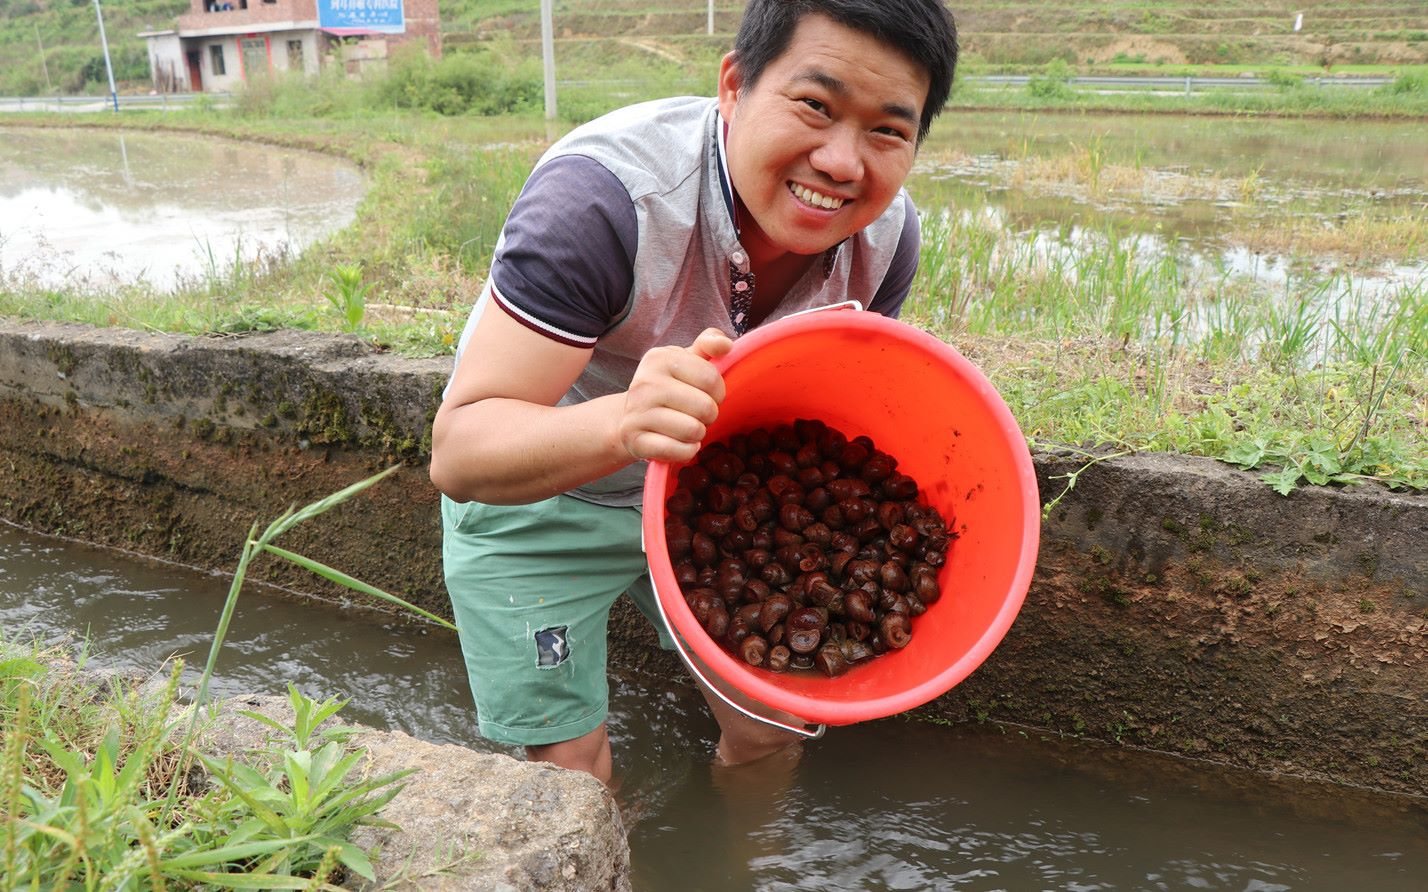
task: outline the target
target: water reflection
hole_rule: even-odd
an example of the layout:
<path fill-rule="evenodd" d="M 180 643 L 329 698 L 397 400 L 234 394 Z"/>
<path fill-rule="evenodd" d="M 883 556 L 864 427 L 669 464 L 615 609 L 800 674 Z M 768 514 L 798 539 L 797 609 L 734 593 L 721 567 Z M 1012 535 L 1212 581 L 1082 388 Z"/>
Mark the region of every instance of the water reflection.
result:
<path fill-rule="evenodd" d="M 1337 890 L 1417 891 L 1428 864 L 1428 804 L 1331 788 L 1284 784 L 1128 751 L 971 728 L 946 728 L 892 719 L 834 730 L 793 759 L 719 771 L 710 765 L 716 730 L 693 689 L 648 679 L 616 677 L 612 682 L 611 728 L 636 890 L 1097 890 Z M 279 693 L 289 679 L 310 695 L 356 694 L 343 717 L 432 739 L 503 751 L 477 738 L 459 649 L 453 637 L 336 605 L 292 602 L 252 590 L 243 594 L 213 686 L 221 697 L 251 691 Z M 226 591 L 226 580 L 28 534 L 0 523 L 0 627 L 12 635 L 25 628 L 45 639 L 88 630 L 100 665 L 152 669 L 174 652 L 201 664 Z"/>
<path fill-rule="evenodd" d="M 350 164 L 320 155 L 232 141 L 163 134 L 0 128 L 0 272 L 11 279 L 41 285 L 102 290 L 142 281 L 165 291 L 185 280 L 221 275 L 236 259 L 248 262 L 291 255 L 351 222 L 365 187 L 363 176 Z"/>

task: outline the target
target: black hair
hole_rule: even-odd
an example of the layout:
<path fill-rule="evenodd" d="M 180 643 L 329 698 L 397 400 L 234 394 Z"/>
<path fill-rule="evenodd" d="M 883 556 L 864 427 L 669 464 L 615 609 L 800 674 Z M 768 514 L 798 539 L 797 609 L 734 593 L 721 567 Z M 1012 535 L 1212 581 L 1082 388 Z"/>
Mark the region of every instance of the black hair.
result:
<path fill-rule="evenodd" d="M 934 117 L 941 112 L 951 89 L 958 53 L 956 29 L 952 15 L 941 0 L 749 0 L 734 42 L 734 55 L 745 86 L 752 88 L 767 66 L 787 50 L 799 21 L 810 13 L 820 13 L 842 25 L 869 34 L 907 56 L 926 70 L 931 80 L 919 123 L 918 143 L 924 138 Z"/>

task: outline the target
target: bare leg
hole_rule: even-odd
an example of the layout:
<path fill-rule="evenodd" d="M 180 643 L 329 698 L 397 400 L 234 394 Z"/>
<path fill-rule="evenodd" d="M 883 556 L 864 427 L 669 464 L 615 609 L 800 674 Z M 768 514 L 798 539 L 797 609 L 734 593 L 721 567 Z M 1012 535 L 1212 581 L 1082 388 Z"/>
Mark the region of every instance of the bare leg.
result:
<path fill-rule="evenodd" d="M 725 765 L 739 765 L 760 759 L 798 744 L 803 739 L 798 735 L 750 718 L 727 704 L 701 683 L 696 682 L 721 729 L 721 736 L 716 749 L 716 762 Z"/>
<path fill-rule="evenodd" d="M 803 750 L 801 736 L 749 718 L 707 691 L 705 695 L 721 727 L 722 733 L 716 757 L 710 767 L 712 784 L 722 802 L 730 848 L 725 861 L 733 886 L 752 888 L 756 885 L 756 869 L 751 866 L 761 859 L 780 858 L 786 854 L 786 839 L 780 834 L 763 832 L 780 814 L 781 807 L 795 783 Z"/>
<path fill-rule="evenodd" d="M 606 724 L 602 723 L 599 727 L 577 738 L 552 744 L 525 747 L 528 760 L 551 763 L 560 767 L 584 771 L 594 776 L 607 786 L 611 784 L 612 768 L 611 749 Z"/>

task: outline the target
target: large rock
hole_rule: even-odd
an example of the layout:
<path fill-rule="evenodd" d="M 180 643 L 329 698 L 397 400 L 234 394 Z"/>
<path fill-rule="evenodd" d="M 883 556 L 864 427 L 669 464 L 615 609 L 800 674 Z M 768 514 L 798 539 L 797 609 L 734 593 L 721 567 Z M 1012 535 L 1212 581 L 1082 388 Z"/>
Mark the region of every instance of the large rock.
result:
<path fill-rule="evenodd" d="M 404 781 L 404 789 L 379 814 L 401 828 L 361 827 L 352 840 L 364 849 L 375 850 L 376 883 L 355 887 L 447 891 L 541 890 L 545 892 L 590 892 L 594 890 L 629 890 L 629 851 L 618 809 L 609 791 L 590 775 L 495 754 L 482 754 L 458 746 L 430 744 L 401 733 L 362 728 L 351 743 L 367 751 L 361 769 L 365 777 L 416 768 Z M 253 710 L 286 725 L 294 719 L 291 705 L 284 697 L 250 696 L 226 700 L 220 707 L 222 718 L 203 732 L 198 748 L 217 757 L 245 758 L 265 748 L 273 729 L 236 713 Z"/>

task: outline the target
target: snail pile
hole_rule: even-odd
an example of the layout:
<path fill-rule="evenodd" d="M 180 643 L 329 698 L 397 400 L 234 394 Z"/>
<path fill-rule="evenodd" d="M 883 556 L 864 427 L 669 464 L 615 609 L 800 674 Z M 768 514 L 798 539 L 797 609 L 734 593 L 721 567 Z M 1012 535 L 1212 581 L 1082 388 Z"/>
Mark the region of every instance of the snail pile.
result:
<path fill-rule="evenodd" d="M 945 521 L 936 509 L 919 503 L 917 481 L 897 471 L 897 462 L 865 436 L 849 438 L 820 421 L 801 419 L 787 425 L 740 434 L 702 449 L 696 462 L 680 470 L 677 487 L 666 502 L 666 537 L 676 579 L 695 618 L 713 639 L 748 664 L 778 672 L 815 667 L 829 677 L 841 675 L 853 665 L 910 643 L 913 619 L 941 596 L 936 574 L 946 559 L 949 537 Z"/>

